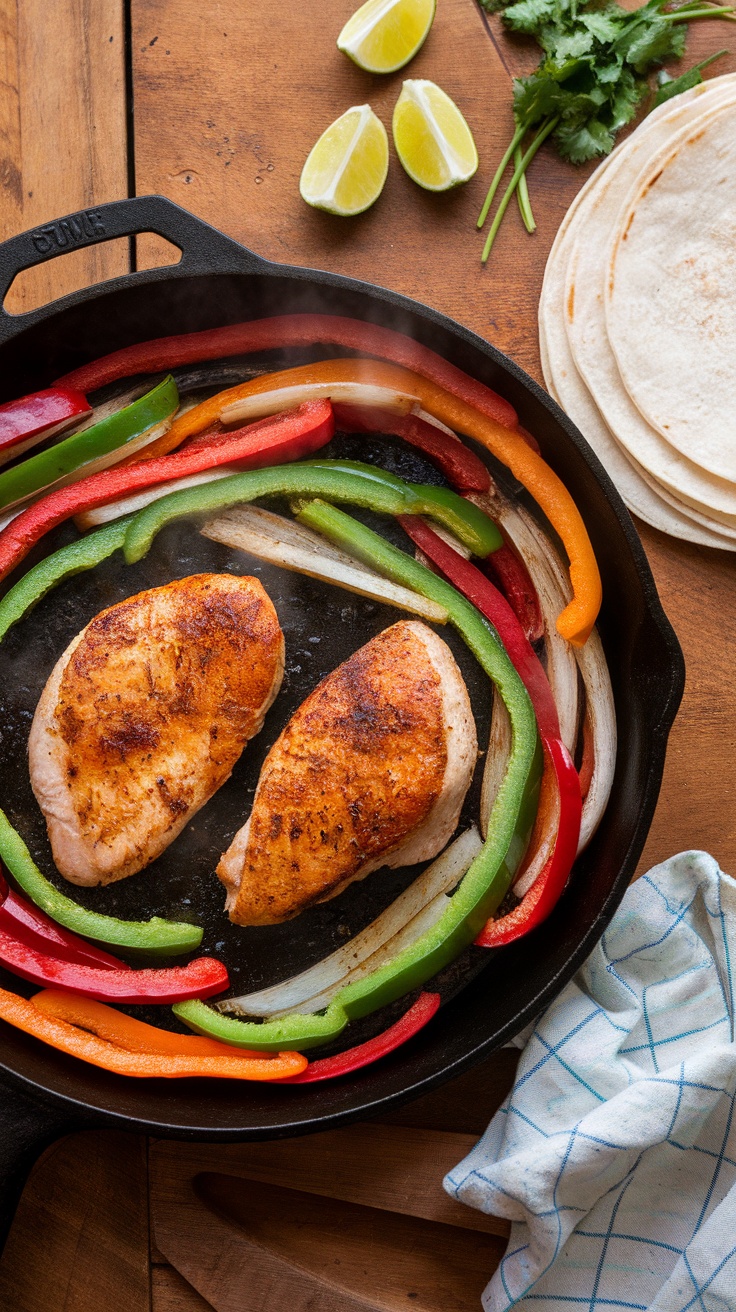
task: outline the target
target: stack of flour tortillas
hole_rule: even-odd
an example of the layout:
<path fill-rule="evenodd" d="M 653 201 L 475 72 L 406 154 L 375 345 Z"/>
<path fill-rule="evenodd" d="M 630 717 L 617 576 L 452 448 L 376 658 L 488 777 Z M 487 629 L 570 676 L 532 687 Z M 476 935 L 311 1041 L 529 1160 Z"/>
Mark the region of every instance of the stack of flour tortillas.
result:
<path fill-rule="evenodd" d="M 652 112 L 591 176 L 564 218 L 547 264 L 539 311 L 541 355 L 547 388 L 589 441 L 630 509 L 653 527 L 693 542 L 736 551 L 736 74 L 714 79 L 676 97 Z"/>

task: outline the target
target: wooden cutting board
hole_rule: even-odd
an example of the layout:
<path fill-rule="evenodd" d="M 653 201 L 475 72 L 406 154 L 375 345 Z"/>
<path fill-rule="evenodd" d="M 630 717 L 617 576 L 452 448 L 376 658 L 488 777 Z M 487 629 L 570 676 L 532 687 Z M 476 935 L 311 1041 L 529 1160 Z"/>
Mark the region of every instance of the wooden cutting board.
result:
<path fill-rule="evenodd" d="M 157 1249 L 217 1312 L 259 1312 L 272 1306 L 306 1312 L 316 1306 L 331 1312 L 431 1312 L 438 1307 L 453 1312 L 475 1306 L 508 1236 L 507 1223 L 475 1212 L 449 1198 L 440 1187 L 442 1178 L 475 1144 L 475 1135 L 384 1125 L 360 1125 L 288 1143 L 231 1146 L 152 1144 L 150 1155 L 151 1235 Z"/>
<path fill-rule="evenodd" d="M 469 186 L 445 197 L 419 192 L 393 160 L 385 193 L 372 211 L 350 222 L 306 210 L 296 190 L 302 162 L 318 133 L 348 105 L 370 101 L 387 124 L 402 76 L 379 79 L 363 73 L 338 54 L 333 41 L 355 0 L 289 6 L 198 0 L 0 0 L 0 237 L 135 191 L 164 193 L 266 256 L 351 273 L 416 296 L 487 336 L 540 379 L 535 312 L 547 254 L 558 223 L 585 176 L 543 149 L 529 172 L 538 232 L 529 238 L 511 206 L 488 269 L 480 271 L 475 217 L 489 176 L 511 131 L 510 77 L 536 62 L 526 46 L 510 39 L 469 0 L 439 0 L 436 25 L 408 75 L 436 79 L 457 99 L 477 136 L 482 168 Z M 335 1140 L 306 1140 L 300 1175 L 243 1176 L 243 1148 L 218 1147 L 206 1161 L 193 1146 L 150 1146 L 138 1139 L 103 1133 L 71 1137 L 49 1151 L 26 1191 L 0 1271 L 0 1312 L 205 1312 L 211 1305 L 149 1239 L 151 1226 L 196 1282 L 221 1250 L 223 1233 L 241 1254 L 247 1244 L 281 1273 L 264 1294 L 263 1309 L 280 1312 L 290 1303 L 278 1290 L 295 1277 L 288 1264 L 318 1207 L 326 1228 L 341 1209 L 367 1209 L 366 1197 L 331 1198 L 313 1187 L 336 1174 Z M 736 874 L 736 696 L 730 654 L 736 641 L 736 580 L 733 557 L 675 542 L 642 527 L 642 536 L 664 603 L 686 653 L 689 685 L 670 745 L 661 799 L 640 869 L 684 847 L 705 847 Z M 463 1264 L 455 1285 L 472 1309 L 504 1246 L 500 1235 L 454 1224 L 445 1216 L 401 1212 L 407 1149 L 395 1138 L 373 1165 L 370 1231 L 365 1212 L 350 1211 L 352 1229 L 318 1251 L 307 1244 L 315 1307 L 346 1308 L 355 1286 L 378 1307 L 445 1308 L 434 1253 L 476 1246 L 483 1258 Z M 422 1142 L 423 1192 L 438 1208 L 438 1184 L 452 1138 L 480 1133 L 511 1083 L 516 1055 L 505 1050 L 454 1083 L 391 1118 L 391 1124 L 442 1136 Z M 81 250 L 24 275 L 10 292 L 9 307 L 19 312 L 80 286 L 171 255 L 154 238 Z M 709 23 L 691 31 L 688 63 L 730 43 L 732 28 Z M 172 1214 L 171 1179 L 181 1181 L 190 1239 L 183 1252 Z M 344 1236 L 352 1276 L 336 1279 L 328 1258 Z M 301 1144 L 277 1146 L 296 1171 Z M 212 1299 L 222 1298 L 214 1273 L 207 1286 Z M 406 1263 L 394 1254 L 399 1231 Z M 717 71 L 736 68 L 733 55 Z"/>

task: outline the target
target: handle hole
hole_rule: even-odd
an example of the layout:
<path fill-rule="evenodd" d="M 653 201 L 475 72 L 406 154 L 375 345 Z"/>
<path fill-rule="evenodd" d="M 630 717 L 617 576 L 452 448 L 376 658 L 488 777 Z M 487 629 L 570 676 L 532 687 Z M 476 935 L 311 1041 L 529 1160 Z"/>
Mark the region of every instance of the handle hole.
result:
<path fill-rule="evenodd" d="M 63 253 L 43 264 L 23 270 L 15 277 L 4 299 L 3 307 L 8 314 L 19 315 L 39 308 L 61 297 L 81 289 L 129 273 L 132 268 L 149 268 L 176 265 L 181 261 L 182 252 L 177 246 L 153 234 L 144 234 L 142 238 L 117 238 L 94 245 L 88 245 Z"/>

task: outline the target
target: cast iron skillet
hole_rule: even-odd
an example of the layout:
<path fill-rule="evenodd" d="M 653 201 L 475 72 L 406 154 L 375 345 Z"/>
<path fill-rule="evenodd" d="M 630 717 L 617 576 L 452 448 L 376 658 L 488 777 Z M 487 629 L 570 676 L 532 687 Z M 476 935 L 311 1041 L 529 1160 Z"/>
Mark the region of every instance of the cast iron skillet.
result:
<path fill-rule="evenodd" d="M 19 271 L 78 246 L 152 230 L 183 250 L 180 265 L 127 275 L 19 317 L 0 311 L 0 401 L 34 390 L 81 363 L 136 341 L 290 311 L 325 311 L 378 322 L 414 336 L 509 399 L 582 510 L 601 568 L 605 596 L 599 624 L 614 684 L 620 741 L 613 793 L 602 825 L 553 916 L 530 937 L 494 955 L 472 948 L 461 970 L 443 980 L 443 1007 L 427 1029 L 391 1057 L 348 1079 L 290 1088 L 220 1081 L 130 1081 L 76 1062 L 3 1025 L 0 1064 L 7 1082 L 0 1134 L 0 1230 L 3 1238 L 29 1166 L 43 1145 L 68 1130 L 104 1124 L 189 1139 L 261 1139 L 321 1130 L 395 1106 L 458 1074 L 515 1034 L 560 989 L 600 937 L 627 886 L 645 841 L 660 786 L 667 738 L 685 683 L 681 650 L 661 607 L 637 533 L 610 479 L 569 419 L 516 365 L 480 338 L 442 315 L 390 291 L 339 276 L 269 263 L 161 197 L 144 197 L 112 203 L 18 236 L 0 246 L 0 298 Z M 66 584 L 8 639 L 0 656 L 0 778 L 4 805 L 42 851 L 43 826 L 30 798 L 23 754 L 30 713 L 51 666 L 69 639 L 98 609 L 138 589 L 204 568 L 251 568 L 189 531 L 159 543 L 137 573 L 119 564 Z M 398 613 L 356 606 L 352 639 L 331 638 L 333 599 L 290 576 L 289 586 L 263 574 L 277 604 L 293 604 L 291 641 L 305 651 L 311 635 L 325 640 L 310 669 L 293 669 L 273 722 L 226 802 L 212 808 L 214 819 L 185 839 L 186 860 L 164 871 L 163 892 L 150 892 L 181 913 L 184 892 L 206 902 L 197 865 L 198 845 L 217 844 L 223 824 L 230 835 L 243 819 L 243 782 L 253 785 L 261 757 L 288 714 L 318 678 Z M 345 918 L 352 932 L 368 914 L 361 893 L 312 922 L 311 948 L 292 926 L 278 927 L 285 974 L 321 955 L 319 933 L 337 942 Z M 100 892 L 99 909 L 142 915 L 140 881 L 134 903 L 128 888 L 145 875 Z M 464 668 L 472 692 L 478 681 L 466 656 Z M 204 906 L 205 943 L 215 923 Z M 213 891 L 219 925 L 220 890 Z M 291 664 L 310 665 L 306 655 Z"/>

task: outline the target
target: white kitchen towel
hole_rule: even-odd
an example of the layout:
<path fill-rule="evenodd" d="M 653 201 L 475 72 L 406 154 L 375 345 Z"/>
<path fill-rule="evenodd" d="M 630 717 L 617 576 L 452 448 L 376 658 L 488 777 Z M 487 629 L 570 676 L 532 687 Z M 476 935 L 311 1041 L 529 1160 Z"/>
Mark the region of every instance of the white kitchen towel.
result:
<path fill-rule="evenodd" d="M 508 1251 L 482 1296 L 485 1312 L 502 1312 L 517 1305 L 530 1312 L 606 1312 L 616 1308 L 645 1312 L 736 1312 L 736 1045 L 734 1041 L 734 971 L 736 967 L 736 884 L 707 853 L 689 852 L 674 856 L 632 885 L 598 946 L 572 981 L 519 1042 L 525 1042 L 514 1089 L 473 1151 L 445 1178 L 445 1189 L 462 1202 L 512 1221 Z"/>

